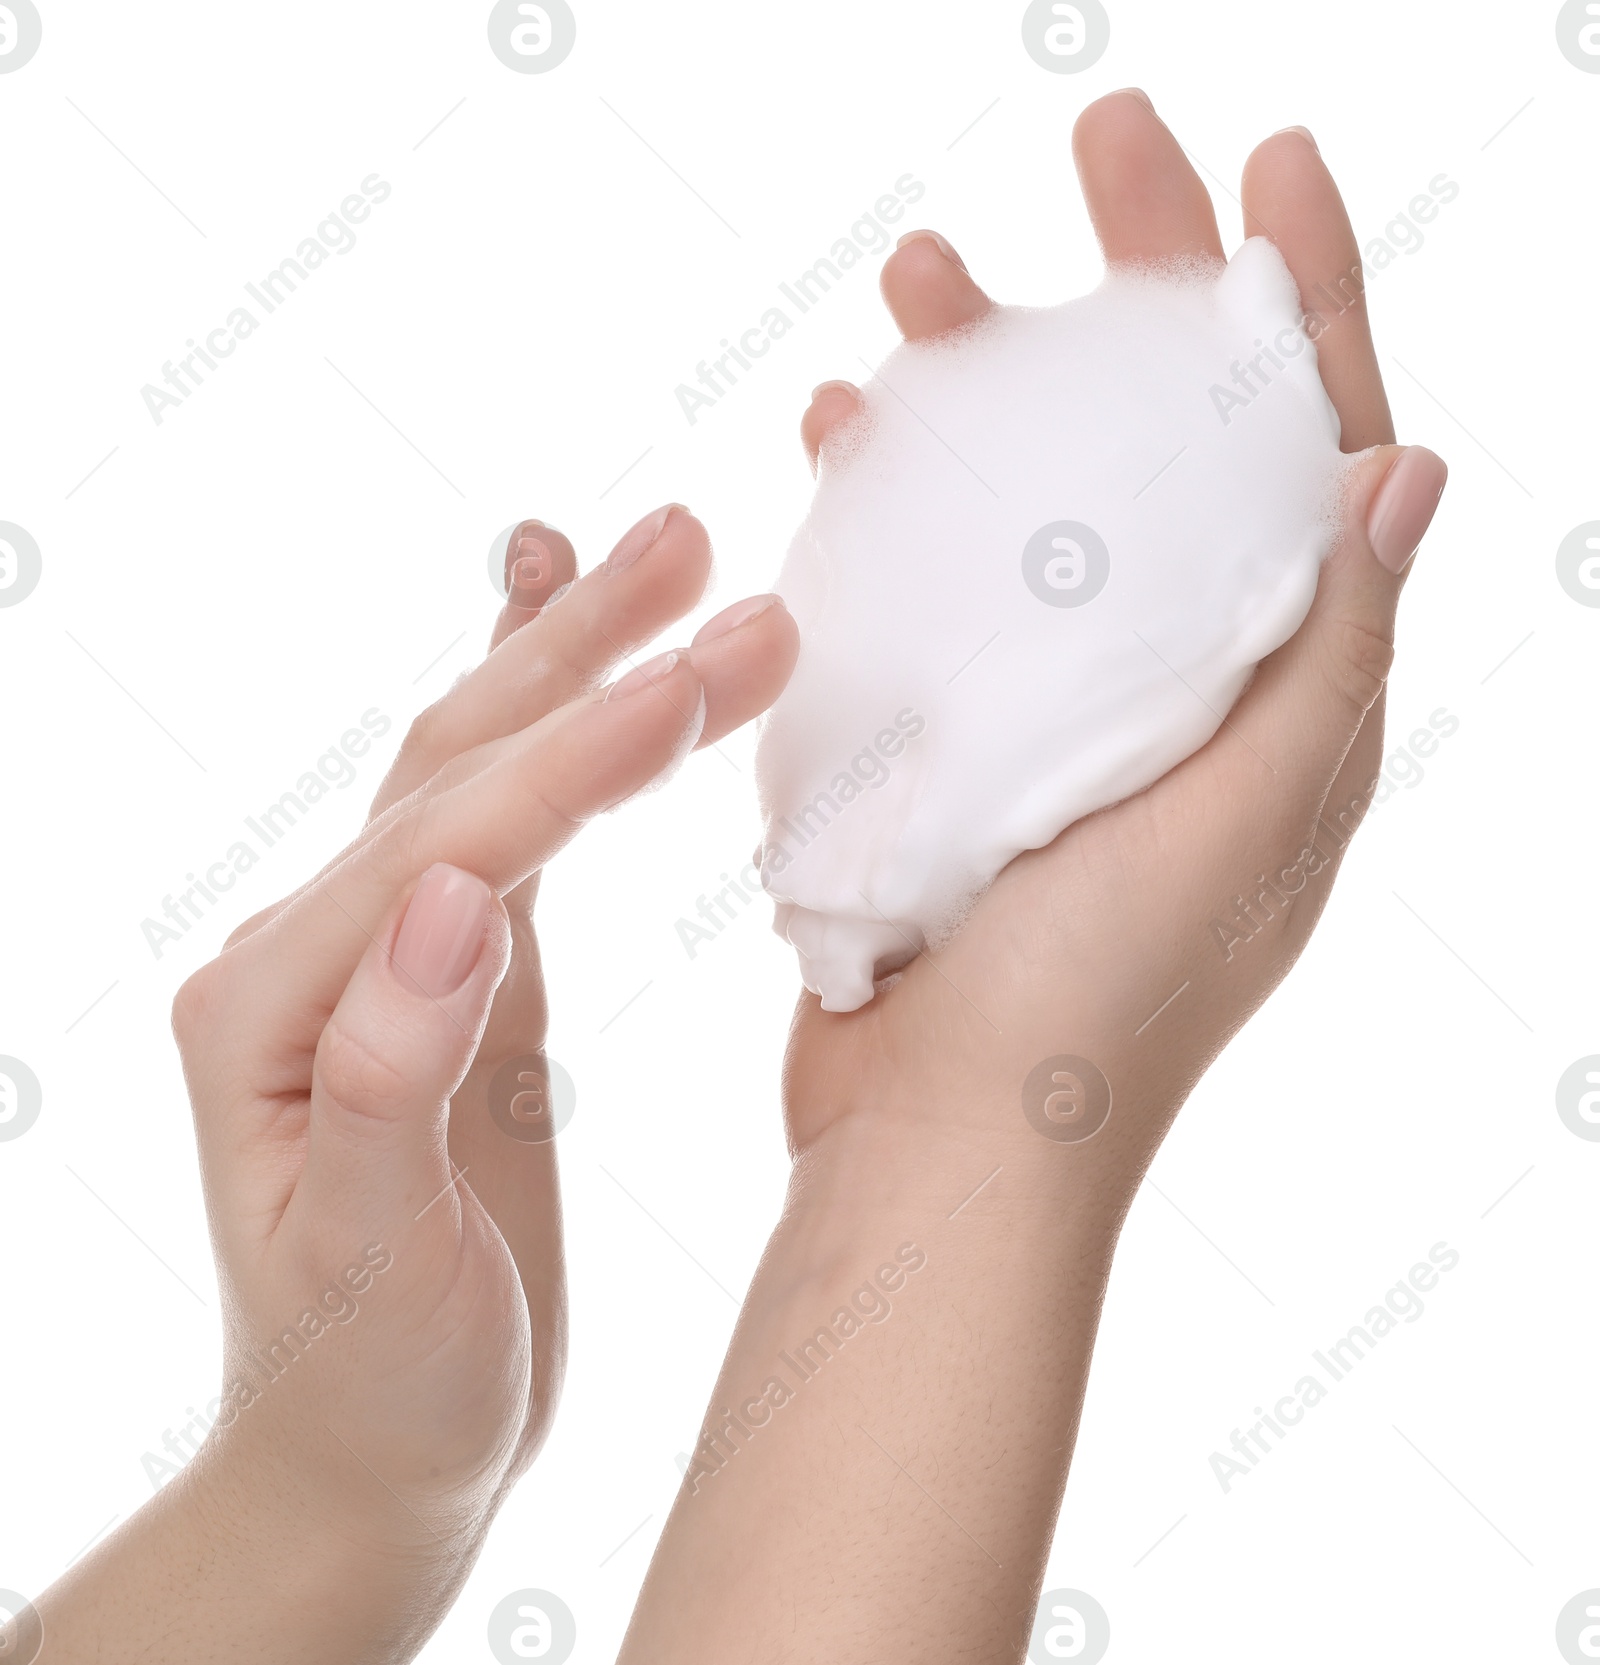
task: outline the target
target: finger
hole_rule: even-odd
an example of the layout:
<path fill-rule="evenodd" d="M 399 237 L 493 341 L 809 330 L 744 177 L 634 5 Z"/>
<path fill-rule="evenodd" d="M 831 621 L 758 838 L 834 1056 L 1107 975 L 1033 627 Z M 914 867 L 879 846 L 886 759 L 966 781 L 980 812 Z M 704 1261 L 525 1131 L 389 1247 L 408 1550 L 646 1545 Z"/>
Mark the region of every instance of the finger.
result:
<path fill-rule="evenodd" d="M 1386 685 L 1369 709 L 1338 767 L 1319 812 L 1319 819 L 1353 832 L 1363 819 L 1371 803 L 1381 766 L 1388 690 Z M 1335 870 L 1342 859 L 1343 847 L 1334 854 Z"/>
<path fill-rule="evenodd" d="M 702 626 L 691 644 L 690 655 L 705 692 L 706 708 L 705 723 L 697 746 L 709 745 L 766 710 L 786 686 L 799 654 L 798 627 L 779 596 L 769 594 L 745 599 L 719 613 Z"/>
<path fill-rule="evenodd" d="M 830 434 L 834 433 L 859 413 L 862 407 L 862 394 L 855 384 L 845 381 L 829 381 L 817 387 L 801 420 L 801 438 L 814 476 L 817 471 L 821 448 Z"/>
<path fill-rule="evenodd" d="M 451 1102 L 448 1135 L 450 1157 L 497 1228 L 516 1264 L 536 1336 L 558 1337 L 563 1285 L 561 1214 L 553 1123 L 535 1130 L 513 1114 L 504 1090 L 505 1066 L 513 1060 L 528 1060 L 544 1054 L 548 1027 L 548 1004 L 538 942 L 523 897 L 537 885 L 537 875 L 504 896 L 512 953 L 476 1053 Z M 534 1385 L 548 1378 L 535 1370 Z"/>
<path fill-rule="evenodd" d="M 1386 685 L 1366 714 L 1333 781 L 1324 806 L 1323 819 L 1352 827 L 1360 822 L 1371 804 L 1382 765 L 1387 689 Z M 1389 541 L 1397 555 L 1415 535 L 1418 543 L 1427 526 L 1422 524 L 1414 534 L 1409 527 L 1393 523 L 1378 532 L 1378 541 Z M 1405 559 L 1401 572 L 1402 584 L 1409 575 L 1415 552 Z M 1419 492 L 1416 502 L 1418 514 L 1427 501 L 1427 492 Z M 1442 492 L 1446 472 L 1441 462 L 1437 471 Z"/>
<path fill-rule="evenodd" d="M 884 266 L 880 278 L 880 292 L 906 341 L 925 339 L 972 322 L 989 311 L 993 303 L 971 278 L 958 254 L 945 238 L 932 230 L 921 230 L 905 233 Z"/>
<path fill-rule="evenodd" d="M 1364 271 L 1357 242 L 1339 191 L 1308 132 L 1288 128 L 1261 143 L 1246 161 L 1241 188 L 1246 236 L 1265 235 L 1275 243 L 1297 282 L 1324 385 L 1341 419 L 1343 449 L 1351 453 L 1394 442 L 1394 429 L 1371 336 L 1364 291 Z"/>
<path fill-rule="evenodd" d="M 1343 764 L 1358 756 L 1352 741 L 1378 716 L 1399 590 L 1443 486 L 1444 464 L 1426 450 L 1382 450 L 1360 460 L 1350 485 L 1345 532 L 1323 566 L 1313 607 L 1295 637 L 1266 660 L 1211 741 L 1139 799 L 1149 813 L 1148 835 L 1189 841 L 1201 877 L 1203 906 L 1186 928 L 1159 889 L 1133 897 L 1125 926 L 1128 940 L 1141 941 L 1174 972 L 1196 941 L 1233 959 L 1227 917 L 1274 920 L 1281 958 L 1245 960 L 1258 977 L 1287 964 L 1312 928 L 1360 816 L 1329 792 Z M 1014 933 L 1037 901 L 1035 864 L 1070 869 L 1072 885 L 1096 873 L 1107 854 L 1093 830 L 1098 816 L 1070 830 L 1045 850 L 1019 858 L 996 882 L 988 914 Z M 1180 1022 L 1193 1024 L 1195 1009 L 1215 1020 L 1227 1014 L 1211 1001 L 1230 985 L 1207 976 L 1193 1011 L 1186 1002 Z M 965 950 L 959 935 L 947 951 L 950 984 L 965 987 L 961 955 L 985 953 L 977 935 Z M 1252 924 L 1239 924 L 1238 941 L 1251 938 Z M 1063 956 L 1075 948 L 1062 938 Z"/>
<path fill-rule="evenodd" d="M 655 547 L 647 551 L 652 571 L 611 585 L 603 567 L 589 576 L 573 614 L 559 621 L 539 619 L 534 629 L 521 631 L 511 645 L 500 648 L 413 722 L 396 760 L 380 786 L 357 844 L 378 835 L 387 817 L 413 793 L 454 785 L 484 764 L 480 747 L 529 725 L 549 710 L 549 701 L 566 690 L 582 691 L 642 640 L 648 640 L 688 609 L 703 589 L 710 567 L 709 542 L 694 517 L 672 512 Z M 353 846 L 345 849 L 296 891 L 251 916 L 229 935 L 224 952 L 241 944 L 349 857 Z M 506 898 L 507 906 L 527 911 L 535 887 L 531 884 Z M 582 651 L 590 652 L 597 674 L 586 677 L 575 658 Z M 712 740 L 754 715 L 763 705 L 723 724 Z M 745 709 L 749 703 L 736 694 L 730 708 Z M 714 690 L 717 707 L 726 707 L 720 690 Z"/>
<path fill-rule="evenodd" d="M 483 662 L 415 720 L 373 804 L 374 816 L 416 790 L 452 758 L 492 740 L 522 730 L 562 704 L 596 687 L 624 656 L 653 639 L 692 608 L 703 594 L 711 569 L 710 540 L 702 524 L 679 505 L 666 505 L 637 524 L 622 538 L 605 563 L 578 580 L 558 604 L 504 639 Z"/>
<path fill-rule="evenodd" d="M 1097 100 L 1083 111 L 1074 127 L 1072 147 L 1085 202 L 1108 265 L 1199 257 L 1222 260 L 1223 250 L 1209 193 L 1179 144 L 1144 93 L 1130 88 Z"/>
<path fill-rule="evenodd" d="M 536 941 L 527 923 L 511 916 L 512 956 L 479 1050 L 452 1100 L 448 1132 L 450 1157 L 494 1223 L 516 1264 L 535 1333 L 557 1343 L 563 1282 L 561 1214 L 553 1124 L 535 1130 L 507 1113 L 510 1107 L 503 1086 L 497 1095 L 494 1085 L 512 1059 L 527 1061 L 543 1054 L 546 1040 L 547 1009 Z M 546 1137 L 526 1140 L 516 1134 L 536 1131 Z M 546 1377 L 534 1371 L 535 1385 Z"/>
<path fill-rule="evenodd" d="M 313 1220 L 377 1223 L 412 1220 L 450 1182 L 445 1133 L 450 1098 L 466 1074 L 510 953 L 510 932 L 492 887 L 470 872 L 441 862 L 429 867 L 361 954 L 318 1040 L 313 1068 L 307 1157 L 293 1206 L 304 1206 Z"/>
<path fill-rule="evenodd" d="M 706 704 L 705 718 L 695 750 L 714 743 L 766 710 L 786 685 L 799 655 L 799 630 L 780 597 L 769 593 L 733 604 L 700 627 L 688 654 L 701 681 Z M 493 760 L 481 745 L 451 759 L 418 791 L 448 791 Z M 242 941 L 349 857 L 351 845 L 302 887 L 248 919 L 229 937 L 228 948 Z M 537 889 L 537 873 L 502 897 L 509 911 L 527 916 Z M 399 807 L 393 804 L 371 821 L 355 843 L 380 836 Z"/>
<path fill-rule="evenodd" d="M 445 790 L 403 803 L 321 879 L 295 897 L 271 922 L 213 964 L 224 1019 L 210 1028 L 227 1030 L 226 1010 L 248 1004 L 250 1048 L 264 1060 L 277 1060 L 313 1046 L 346 982 L 394 903 L 421 871 L 441 860 L 477 874 L 501 896 L 542 867 L 590 817 L 622 801 L 673 769 L 699 737 L 705 708 L 701 685 L 688 654 L 677 650 L 631 673 L 603 696 L 572 703 L 459 763 L 459 776 Z"/>
<path fill-rule="evenodd" d="M 1295 637 L 1266 659 L 1216 739 L 1206 749 L 1233 779 L 1225 794 L 1242 816 L 1257 815 L 1266 799 L 1291 819 L 1323 801 L 1384 687 L 1392 657 L 1396 606 L 1415 551 L 1434 515 L 1447 478 L 1446 464 L 1430 450 L 1419 447 L 1377 449 L 1357 463 L 1348 484 L 1346 521 L 1339 545 L 1323 564 L 1311 610 Z"/>
<path fill-rule="evenodd" d="M 787 683 L 799 654 L 799 630 L 780 596 L 766 593 L 739 601 L 708 620 L 696 634 L 687 654 L 701 682 L 706 714 L 696 749 L 713 743 L 765 711 Z M 494 753 L 481 747 L 448 761 L 423 790 L 449 789 L 487 765 Z"/>
<path fill-rule="evenodd" d="M 535 519 L 519 523 L 508 537 L 505 559 L 509 598 L 496 621 L 489 658 L 414 720 L 399 753 L 369 807 L 367 832 L 388 809 L 424 784 L 450 758 L 489 738 L 529 725 L 550 707 L 535 696 L 500 708 L 501 721 L 472 723 L 494 711 L 494 697 L 514 677 L 517 666 L 537 661 L 537 649 L 552 633 L 520 643 L 518 652 L 495 662 L 494 651 L 506 638 L 533 621 L 559 592 L 572 584 L 577 556 L 569 539 Z M 248 938 L 349 854 L 343 851 L 296 891 L 258 911 L 235 928 L 223 946 L 225 950 Z M 677 527 L 663 552 L 666 564 L 679 555 Z M 617 655 L 600 665 L 600 676 Z M 696 558 L 690 537 L 689 560 Z"/>
<path fill-rule="evenodd" d="M 557 592 L 575 580 L 577 571 L 576 555 L 569 538 L 537 520 L 527 520 L 515 527 L 508 538 L 505 565 L 506 602 L 491 634 L 491 650 L 513 632 L 532 620 Z"/>

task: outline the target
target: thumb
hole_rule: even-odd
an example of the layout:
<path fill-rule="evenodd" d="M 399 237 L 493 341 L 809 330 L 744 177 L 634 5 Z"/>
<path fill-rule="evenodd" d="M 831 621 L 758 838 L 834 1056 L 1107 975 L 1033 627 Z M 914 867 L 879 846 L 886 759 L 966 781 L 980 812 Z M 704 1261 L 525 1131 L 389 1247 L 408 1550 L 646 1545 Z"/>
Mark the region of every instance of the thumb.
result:
<path fill-rule="evenodd" d="M 1442 459 L 1425 447 L 1382 446 L 1354 459 L 1345 495 L 1345 519 L 1339 543 L 1323 565 L 1311 610 L 1298 633 L 1263 664 L 1235 721 L 1285 785 L 1285 777 L 1324 793 L 1367 713 L 1382 692 L 1392 662 L 1396 606 L 1414 554 L 1435 513 L 1449 471 Z"/>
<path fill-rule="evenodd" d="M 511 951 L 506 914 L 490 886 L 473 873 L 438 862 L 424 873 L 408 899 L 367 948 L 320 1036 L 313 1067 L 309 1141 L 304 1178 L 312 1214 L 322 1218 L 392 1220 L 406 1207 L 412 1217 L 453 1181 L 446 1144 L 449 1101 L 471 1062 Z"/>

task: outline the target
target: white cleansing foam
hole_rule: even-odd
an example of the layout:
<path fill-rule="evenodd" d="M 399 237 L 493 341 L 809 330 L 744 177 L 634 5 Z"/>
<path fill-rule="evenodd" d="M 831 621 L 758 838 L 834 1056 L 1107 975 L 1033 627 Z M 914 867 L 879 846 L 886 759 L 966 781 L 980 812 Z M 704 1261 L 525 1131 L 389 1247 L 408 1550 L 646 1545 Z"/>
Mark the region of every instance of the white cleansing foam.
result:
<path fill-rule="evenodd" d="M 1292 279 L 1272 244 L 1252 238 L 1229 264 L 1180 273 L 1116 271 L 1091 295 L 1051 309 L 998 308 L 964 332 L 896 348 L 864 391 L 864 410 L 826 443 L 813 504 L 791 547 L 776 586 L 801 628 L 799 665 L 763 730 L 756 761 L 765 825 L 760 872 L 776 907 L 776 929 L 797 948 L 803 980 L 829 1011 L 852 1011 L 872 998 L 875 983 L 948 931 L 977 894 L 1021 851 L 1046 845 L 1074 821 L 1148 786 L 1213 735 L 1260 659 L 1288 639 L 1306 614 L 1331 540 L 1341 463 L 1338 420 L 1322 386 Z"/>

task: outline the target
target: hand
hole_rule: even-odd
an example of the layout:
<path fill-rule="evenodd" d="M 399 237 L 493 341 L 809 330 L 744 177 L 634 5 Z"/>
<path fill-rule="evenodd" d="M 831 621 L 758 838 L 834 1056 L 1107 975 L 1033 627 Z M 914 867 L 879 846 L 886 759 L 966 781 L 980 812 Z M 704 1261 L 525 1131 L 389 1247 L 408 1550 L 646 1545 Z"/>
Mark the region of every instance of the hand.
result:
<path fill-rule="evenodd" d="M 1347 451 L 1378 447 L 1357 464 L 1348 520 L 1301 631 L 1265 663 L 1212 742 L 1144 793 L 1081 822 L 1008 866 L 946 947 L 920 957 L 861 1010 L 831 1015 L 804 994 L 792 1027 L 784 1086 L 795 1167 L 786 1208 L 751 1289 L 682 1491 L 643 1590 L 622 1660 L 719 1665 L 766 1655 L 847 1665 L 889 1658 L 1021 1658 L 1058 1514 L 1117 1232 L 1147 1163 L 1194 1081 L 1290 966 L 1315 923 L 1379 767 L 1384 686 L 1399 588 L 1443 486 L 1444 466 L 1427 451 L 1396 452 L 1362 303 L 1358 249 L 1333 182 L 1309 139 L 1290 131 L 1265 140 L 1245 165 L 1246 231 L 1272 236 L 1299 283 Z M 1101 99 L 1081 116 L 1073 143 L 1089 209 L 1110 262 L 1223 252 L 1205 188 L 1142 93 Z M 912 235 L 885 265 L 883 292 L 907 336 L 931 336 L 980 316 L 990 303 L 941 239 Z M 1063 1055 L 1090 1059 L 1113 1089 L 1109 1120 L 1084 1141 L 1055 1138 L 1076 1128 L 1024 1115 L 1024 1082 L 1040 1063 Z M 856 406 L 850 387 L 831 383 L 816 395 L 801 428 L 812 456 Z M 1236 942 L 1212 930 L 1259 890 L 1268 907 Z M 1334 312 L 1319 285 L 1354 298 Z"/>
<path fill-rule="evenodd" d="M 1352 834 L 1369 804 L 1382 758 L 1383 698 L 1400 587 L 1444 485 L 1444 465 L 1425 449 L 1397 450 L 1360 291 L 1361 257 L 1333 182 L 1308 134 L 1290 129 L 1263 142 L 1247 161 L 1242 188 L 1246 234 L 1272 238 L 1299 284 L 1324 383 L 1341 419 L 1345 452 L 1366 451 L 1351 486 L 1343 539 L 1325 564 L 1313 609 L 1295 638 L 1267 660 L 1212 742 L 1145 792 L 1073 825 L 1049 846 L 1012 862 L 944 950 L 913 963 L 899 981 L 854 1015 L 825 1015 L 809 996 L 797 1012 L 790 1063 L 790 1112 L 795 1142 L 803 1148 L 844 1113 L 900 1114 L 925 1135 L 929 1116 L 951 1115 L 962 1126 L 1020 1122 L 1023 1081 L 1040 1060 L 1065 1053 L 1089 1058 L 1110 1081 L 1116 1108 L 1104 1141 L 1139 1166 L 1192 1084 L 1297 958 L 1319 916 Z M 1208 194 L 1180 147 L 1141 93 L 1120 93 L 1099 101 L 1082 116 L 1073 143 L 1088 207 L 1109 264 L 1224 254 Z M 979 318 L 991 304 L 943 239 L 921 232 L 904 241 L 883 270 L 883 294 L 907 338 L 929 337 Z M 801 426 L 813 462 L 829 433 L 856 410 L 854 390 L 837 382 L 819 391 Z"/>
<path fill-rule="evenodd" d="M 497 1505 L 539 1448 L 554 1410 L 564 1354 L 565 1315 L 553 1144 L 508 1138 L 489 1111 L 489 1083 L 501 1062 L 542 1048 L 547 1006 L 530 913 L 539 870 L 589 819 L 665 776 L 690 751 L 763 711 L 786 681 L 798 647 L 793 623 L 774 597 L 739 604 L 706 624 L 689 650 L 660 657 L 600 691 L 609 669 L 697 603 L 710 572 L 710 547 L 701 524 L 675 506 L 646 519 L 554 606 L 539 606 L 573 574 L 573 550 L 561 535 L 527 522 L 511 540 L 512 589 L 487 660 L 414 723 L 360 837 L 307 886 L 248 922 L 178 993 L 173 1016 L 194 1110 L 225 1317 L 224 1403 L 195 1463 L 39 1603 L 50 1642 L 65 1657 L 116 1631 L 119 1656 L 136 1657 L 147 1634 L 164 1659 L 231 1657 L 347 1660 L 411 1657 L 465 1576 Z"/>

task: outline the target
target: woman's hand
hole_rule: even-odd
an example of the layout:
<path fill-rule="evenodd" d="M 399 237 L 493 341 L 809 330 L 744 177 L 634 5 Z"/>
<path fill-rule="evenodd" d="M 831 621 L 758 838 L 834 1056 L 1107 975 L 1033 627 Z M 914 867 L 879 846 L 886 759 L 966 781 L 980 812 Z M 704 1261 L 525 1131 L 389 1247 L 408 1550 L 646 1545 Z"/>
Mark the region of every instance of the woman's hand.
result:
<path fill-rule="evenodd" d="M 1360 294 L 1361 262 L 1341 200 L 1312 142 L 1296 130 L 1265 140 L 1244 169 L 1246 231 L 1273 238 L 1298 282 L 1347 451 L 1359 452 L 1342 541 L 1323 568 L 1313 609 L 1298 634 L 1264 664 L 1211 743 L 1144 793 L 1084 820 L 1002 872 L 948 945 L 917 960 L 861 1010 L 831 1015 L 803 994 L 791 1030 L 785 1092 L 796 1165 L 787 1206 L 758 1272 L 621 1658 L 656 1665 L 716 1665 L 767 1656 L 840 1665 L 894 1658 L 1018 1660 L 1025 1650 L 1072 1452 L 1098 1317 L 1120 1224 L 1149 1160 L 1194 1081 L 1294 962 L 1316 920 L 1379 770 L 1384 686 L 1400 585 L 1444 484 L 1444 464 L 1425 450 L 1396 451 Z M 1092 217 L 1110 262 L 1223 253 L 1209 197 L 1181 149 L 1141 93 L 1102 98 L 1079 118 L 1074 151 Z M 907 337 L 932 336 L 980 316 L 991 304 L 941 238 L 912 234 L 885 265 L 883 292 Z M 812 455 L 857 407 L 854 390 L 836 382 L 818 390 L 801 429 Z"/>
<path fill-rule="evenodd" d="M 554 1149 L 539 1116 L 546 1003 L 531 914 L 539 870 L 591 818 L 665 776 L 692 750 L 763 711 L 787 680 L 797 648 L 794 625 L 775 598 L 754 598 L 710 620 L 689 649 L 659 657 L 601 689 L 609 670 L 697 603 L 710 571 L 705 529 L 672 506 L 650 517 L 552 607 L 540 605 L 573 574 L 571 545 L 531 522 L 512 537 L 510 595 L 487 660 L 414 723 L 361 836 L 309 884 L 247 923 L 178 994 L 173 1017 L 191 1093 L 225 1318 L 224 1399 L 214 1430 L 190 1468 L 38 1603 L 55 1657 L 87 1657 L 114 1632 L 118 1658 L 409 1659 L 463 1580 L 500 1499 L 536 1453 L 554 1411 L 564 1354 L 565 1316 Z M 517 1079 L 496 1097 L 490 1085 L 508 1062 Z"/>
<path fill-rule="evenodd" d="M 1145 792 L 1073 825 L 1050 845 L 1015 860 L 976 905 L 958 935 L 854 1014 L 829 1015 L 807 995 L 795 1019 L 789 1078 L 793 1139 L 804 1149 L 842 1114 L 901 1118 L 906 1137 L 926 1138 L 931 1118 L 963 1129 L 1022 1128 L 1025 1081 L 1044 1059 L 1068 1054 L 1089 1060 L 1110 1085 L 1115 1107 L 1101 1147 L 1138 1172 L 1185 1095 L 1228 1039 L 1283 977 L 1308 940 L 1381 769 L 1384 694 L 1400 588 L 1444 486 L 1445 466 L 1428 450 L 1397 450 L 1361 293 L 1361 258 L 1336 188 L 1309 135 L 1293 128 L 1264 141 L 1247 161 L 1242 187 L 1246 234 L 1270 237 L 1298 282 L 1323 381 L 1342 421 L 1342 449 L 1363 456 L 1348 487 L 1343 538 L 1324 566 L 1312 611 L 1295 637 L 1267 660 L 1211 742 Z M 1101 99 L 1081 117 L 1073 144 L 1087 204 L 1109 264 L 1224 255 L 1207 190 L 1142 92 Z M 941 238 L 913 233 L 885 265 L 883 294 L 907 338 L 930 337 L 980 317 L 991 304 Z M 801 429 L 812 457 L 856 407 L 852 389 L 830 383 L 808 409 Z"/>

